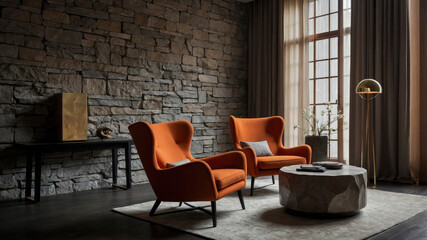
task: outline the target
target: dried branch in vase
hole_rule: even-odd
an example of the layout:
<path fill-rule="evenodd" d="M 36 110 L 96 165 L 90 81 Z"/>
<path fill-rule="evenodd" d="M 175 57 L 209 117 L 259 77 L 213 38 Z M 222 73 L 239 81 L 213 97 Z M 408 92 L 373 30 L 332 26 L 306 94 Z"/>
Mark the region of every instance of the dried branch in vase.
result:
<path fill-rule="evenodd" d="M 322 110 L 317 116 L 314 112 L 314 108 L 311 106 L 303 110 L 303 119 L 307 122 L 309 127 L 305 128 L 299 125 L 294 125 L 294 129 L 299 129 L 303 130 L 305 135 L 319 136 L 324 135 L 329 135 L 333 133 L 338 131 L 338 124 L 337 127 L 332 127 L 334 123 L 341 119 L 345 118 L 342 112 L 337 105 L 336 113 L 333 108 L 329 103 L 325 109 L 327 110 Z M 344 121 L 344 128 L 346 128 L 348 124 Z M 324 120 L 327 115 L 327 121 Z"/>

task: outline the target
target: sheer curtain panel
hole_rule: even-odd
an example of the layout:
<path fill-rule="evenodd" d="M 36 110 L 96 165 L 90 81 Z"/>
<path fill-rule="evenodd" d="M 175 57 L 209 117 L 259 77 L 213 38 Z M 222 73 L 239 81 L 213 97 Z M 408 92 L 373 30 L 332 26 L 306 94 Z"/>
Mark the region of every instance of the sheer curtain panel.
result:
<path fill-rule="evenodd" d="M 309 33 L 308 24 L 308 0 L 284 0 L 284 50 L 283 55 L 284 59 L 283 63 L 284 83 L 284 112 L 285 126 L 284 141 L 287 147 L 297 146 L 304 143 L 304 131 L 292 129 L 294 125 L 302 125 L 307 124 L 303 118 L 303 109 L 309 106 L 309 75 L 308 63 L 309 53 L 308 48 L 309 41 L 308 37 Z"/>

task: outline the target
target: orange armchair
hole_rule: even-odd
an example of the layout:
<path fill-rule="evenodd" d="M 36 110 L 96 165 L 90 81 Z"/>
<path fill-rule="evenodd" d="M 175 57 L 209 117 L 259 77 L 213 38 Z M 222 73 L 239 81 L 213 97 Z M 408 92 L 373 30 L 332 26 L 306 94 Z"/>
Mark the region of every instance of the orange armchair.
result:
<path fill-rule="evenodd" d="M 234 116 L 230 116 L 229 121 L 232 138 L 235 150 L 243 152 L 246 156 L 248 170 L 248 174 L 252 176 L 251 181 L 251 197 L 253 194 L 254 183 L 256 177 L 265 176 L 272 176 L 273 182 L 274 185 L 274 175 L 278 175 L 280 167 L 298 164 L 311 164 L 311 147 L 307 145 L 303 145 L 291 148 L 285 148 L 282 143 L 282 136 L 284 128 L 284 119 L 279 116 L 260 118 L 235 118 Z M 263 141 L 266 140 L 270 149 L 274 156 L 269 156 L 257 157 L 254 150 L 249 147 L 242 147 L 240 143 L 242 141 L 253 142 Z"/>
<path fill-rule="evenodd" d="M 199 159 L 194 159 L 191 154 L 190 149 L 193 133 L 193 126 L 187 121 L 182 120 L 172 122 L 153 124 L 151 125 L 146 122 L 137 122 L 128 127 L 147 175 L 157 199 L 149 215 L 154 216 L 155 212 L 161 201 L 180 202 L 180 207 L 183 202 L 191 207 L 187 202 L 196 201 L 211 201 L 213 225 L 216 226 L 216 201 L 229 194 L 237 191 L 242 208 L 245 209 L 243 198 L 240 190 L 246 185 L 246 163 L 245 156 L 242 152 L 235 151 Z M 191 160 L 190 162 L 177 166 L 167 168 L 167 163 L 174 163 L 185 159 Z"/>

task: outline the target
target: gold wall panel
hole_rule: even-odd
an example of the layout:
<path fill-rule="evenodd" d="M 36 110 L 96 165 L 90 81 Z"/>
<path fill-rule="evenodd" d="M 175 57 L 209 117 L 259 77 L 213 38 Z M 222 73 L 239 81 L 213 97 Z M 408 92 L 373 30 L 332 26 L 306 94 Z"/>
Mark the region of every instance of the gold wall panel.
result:
<path fill-rule="evenodd" d="M 59 140 L 64 141 L 68 141 L 87 140 L 88 117 L 87 106 L 87 95 L 83 93 L 62 93 L 57 95 L 57 118 L 58 132 Z"/>

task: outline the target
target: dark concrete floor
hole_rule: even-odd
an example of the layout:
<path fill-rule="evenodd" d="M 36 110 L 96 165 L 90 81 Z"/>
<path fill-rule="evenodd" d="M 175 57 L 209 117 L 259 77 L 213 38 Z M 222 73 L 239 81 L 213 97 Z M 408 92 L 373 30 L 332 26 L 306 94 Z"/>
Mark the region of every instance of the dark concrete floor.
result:
<path fill-rule="evenodd" d="M 41 203 L 29 204 L 22 200 L 6 202 L 0 202 L 0 239 L 200 239 L 200 238 L 187 233 L 136 219 L 112 212 L 112 208 L 134 204 L 155 199 L 154 194 L 149 184 L 133 186 L 131 190 L 111 189 L 101 189 L 41 198 Z M 373 237 L 370 239 L 427 239 L 427 211 L 411 219 Z M 427 196 L 427 185 L 420 186 L 400 184 L 384 183 L 378 183 L 378 189 L 389 191 L 422 195 Z M 244 192 L 246 198 L 248 193 Z"/>

